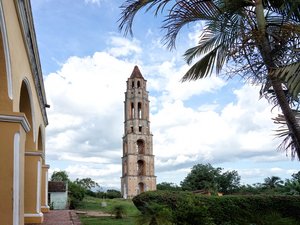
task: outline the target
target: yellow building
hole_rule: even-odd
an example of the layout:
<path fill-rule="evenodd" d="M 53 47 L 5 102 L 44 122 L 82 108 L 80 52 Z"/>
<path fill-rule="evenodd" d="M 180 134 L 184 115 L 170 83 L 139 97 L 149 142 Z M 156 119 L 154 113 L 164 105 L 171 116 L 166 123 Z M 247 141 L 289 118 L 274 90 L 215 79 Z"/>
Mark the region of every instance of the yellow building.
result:
<path fill-rule="evenodd" d="M 47 172 L 49 167 L 45 163 L 45 128 L 48 123 L 45 109 L 47 105 L 39 57 L 33 23 L 30 0 L 0 0 L 0 197 L 1 201 L 0 206 L 0 225 L 22 225 L 25 223 L 41 223 L 43 220 L 43 212 L 49 211 L 47 200 Z"/>

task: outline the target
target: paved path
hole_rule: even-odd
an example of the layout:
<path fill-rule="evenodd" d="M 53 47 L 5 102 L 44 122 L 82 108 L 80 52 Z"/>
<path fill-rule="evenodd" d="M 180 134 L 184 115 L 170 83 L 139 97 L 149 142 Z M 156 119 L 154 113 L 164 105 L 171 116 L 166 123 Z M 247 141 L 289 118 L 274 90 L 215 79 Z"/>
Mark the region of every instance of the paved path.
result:
<path fill-rule="evenodd" d="M 74 211 L 70 210 L 51 210 L 50 212 L 46 213 L 44 213 L 44 222 L 41 224 L 44 225 L 82 225 L 78 217 Z"/>

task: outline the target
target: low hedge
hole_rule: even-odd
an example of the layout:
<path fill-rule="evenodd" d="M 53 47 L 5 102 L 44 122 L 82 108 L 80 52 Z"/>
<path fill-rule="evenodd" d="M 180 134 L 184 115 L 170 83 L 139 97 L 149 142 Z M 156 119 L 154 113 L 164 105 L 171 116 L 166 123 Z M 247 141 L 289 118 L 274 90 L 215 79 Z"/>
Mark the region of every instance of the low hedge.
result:
<path fill-rule="evenodd" d="M 188 192 L 153 191 L 155 192 L 145 192 L 133 198 L 134 205 L 143 213 L 146 213 L 152 203 L 159 204 L 171 209 L 172 213 L 172 219 L 174 224 L 183 225 L 231 225 L 264 224 L 286 224 L 290 225 L 295 224 L 300 224 L 300 216 L 300 196 L 271 196 L 267 195 L 241 196 L 208 196 L 198 195 Z M 263 221 L 266 220 L 272 220 L 272 217 L 279 221 L 289 221 L 277 223 L 273 221 Z"/>

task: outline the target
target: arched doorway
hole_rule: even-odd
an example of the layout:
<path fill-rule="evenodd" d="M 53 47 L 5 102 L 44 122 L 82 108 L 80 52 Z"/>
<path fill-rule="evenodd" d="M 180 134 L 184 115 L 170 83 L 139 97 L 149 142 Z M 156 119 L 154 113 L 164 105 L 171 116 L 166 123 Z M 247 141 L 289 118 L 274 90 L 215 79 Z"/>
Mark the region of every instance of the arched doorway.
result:
<path fill-rule="evenodd" d="M 138 185 L 138 190 L 139 194 L 144 192 L 145 191 L 145 187 L 144 183 L 140 182 Z"/>

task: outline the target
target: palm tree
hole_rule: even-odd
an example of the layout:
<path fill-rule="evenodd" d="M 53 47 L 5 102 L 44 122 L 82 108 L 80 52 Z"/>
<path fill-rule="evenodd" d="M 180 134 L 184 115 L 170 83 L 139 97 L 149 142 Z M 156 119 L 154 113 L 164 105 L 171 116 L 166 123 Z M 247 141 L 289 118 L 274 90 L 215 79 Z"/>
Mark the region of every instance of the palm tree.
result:
<path fill-rule="evenodd" d="M 213 72 L 220 73 L 224 65 L 227 64 L 226 73 L 233 75 L 239 74 L 252 83 L 261 84 L 261 95 L 267 98 L 275 105 L 280 107 L 288 129 L 288 143 L 280 146 L 285 150 L 290 151 L 293 159 L 296 155 L 300 161 L 300 128 L 294 113 L 299 103 L 298 95 L 300 90 L 300 53 L 299 49 L 300 45 L 300 5 L 299 1 L 291 0 L 181 0 L 174 1 L 169 0 L 126 0 L 121 7 L 122 11 L 119 28 L 127 33 L 132 33 L 133 20 L 137 12 L 144 8 L 148 11 L 153 8 L 156 16 L 159 12 L 166 13 L 162 26 L 166 33 L 163 39 L 170 49 L 174 48 L 177 36 L 181 29 L 190 23 L 201 21 L 206 24 L 199 39 L 198 45 L 187 50 L 183 56 L 189 65 L 197 58 L 197 60 L 183 76 L 182 81 L 196 80 L 210 76 Z"/>
<path fill-rule="evenodd" d="M 267 188 L 272 189 L 273 189 L 280 186 L 284 183 L 281 179 L 282 178 L 275 176 L 271 176 L 273 177 L 268 177 L 264 179 L 264 183 L 262 185 Z"/>

